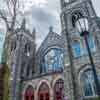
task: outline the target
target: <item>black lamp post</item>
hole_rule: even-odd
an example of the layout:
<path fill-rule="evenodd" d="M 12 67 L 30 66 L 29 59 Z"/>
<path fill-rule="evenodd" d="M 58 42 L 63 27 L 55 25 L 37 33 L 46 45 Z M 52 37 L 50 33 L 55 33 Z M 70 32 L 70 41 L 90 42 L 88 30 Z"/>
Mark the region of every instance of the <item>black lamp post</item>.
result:
<path fill-rule="evenodd" d="M 91 52 L 88 42 L 88 37 L 89 33 L 88 29 L 89 31 L 89 26 L 88 19 L 85 17 L 81 17 L 77 18 L 77 20 L 75 22 L 75 26 L 78 30 L 80 34 L 80 36 L 84 37 L 84 38 L 86 45 L 89 57 L 92 69 L 94 78 L 94 82 L 95 82 L 98 95 L 99 100 L 100 100 L 100 86 L 98 76 L 96 70 L 95 65 L 93 61 L 92 54 L 91 56 Z"/>

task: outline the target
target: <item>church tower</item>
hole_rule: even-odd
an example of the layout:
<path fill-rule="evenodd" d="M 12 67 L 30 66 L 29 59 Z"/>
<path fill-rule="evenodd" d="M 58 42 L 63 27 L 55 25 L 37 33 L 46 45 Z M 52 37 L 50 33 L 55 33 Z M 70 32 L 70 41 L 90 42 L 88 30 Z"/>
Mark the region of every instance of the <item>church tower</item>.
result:
<path fill-rule="evenodd" d="M 12 100 L 19 100 L 20 98 L 20 96 L 22 96 L 21 92 L 20 92 L 22 87 L 22 83 L 21 83 L 23 79 L 31 78 L 34 74 L 34 62 L 33 62 L 35 59 L 35 50 L 36 46 L 35 41 L 35 28 L 32 33 L 27 29 L 26 29 L 25 25 L 26 27 L 26 21 L 24 18 L 21 25 L 21 28 L 17 29 L 16 34 L 12 34 L 10 37 L 9 55 L 9 62 L 8 60 L 9 65 L 9 69 L 10 73 L 9 78 L 9 99 Z"/>
<path fill-rule="evenodd" d="M 99 54 L 100 48 L 100 18 L 98 17 L 97 16 L 93 7 L 92 2 L 91 0 L 61 0 L 60 5 L 61 3 L 61 16 L 60 14 L 62 29 L 62 36 L 64 37 L 66 41 L 65 45 L 67 46 L 68 50 L 70 65 L 69 67 L 65 67 L 65 71 L 66 70 L 64 74 L 65 78 L 65 95 L 66 100 L 79 100 L 84 99 L 89 97 L 91 98 L 95 98 L 95 95 L 97 95 L 93 78 L 92 70 L 91 71 L 91 66 L 87 52 L 87 51 L 84 39 L 81 37 L 80 37 L 79 33 L 75 27 L 74 18 L 74 16 L 78 15 L 79 16 L 84 16 L 88 18 L 89 24 L 89 33 L 90 33 L 88 37 L 88 43 L 91 50 L 94 62 L 97 70 L 98 76 L 100 76 L 100 60 L 99 62 L 100 56 L 100 52 Z M 68 77 L 68 68 L 70 68 L 70 72 L 69 76 L 71 78 L 68 80 L 67 81 L 66 77 Z M 71 84 L 68 87 L 68 82 L 69 80 Z M 92 78 L 93 79 L 90 79 L 90 75 Z M 87 81 L 88 79 L 88 83 Z"/>

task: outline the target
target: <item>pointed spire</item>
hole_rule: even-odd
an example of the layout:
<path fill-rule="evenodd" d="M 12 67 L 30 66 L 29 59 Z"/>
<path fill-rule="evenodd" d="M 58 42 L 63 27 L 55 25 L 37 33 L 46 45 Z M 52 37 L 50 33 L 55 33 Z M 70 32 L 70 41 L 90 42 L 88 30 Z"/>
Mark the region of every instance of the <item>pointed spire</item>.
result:
<path fill-rule="evenodd" d="M 33 57 L 34 61 L 35 61 L 35 57 L 36 47 L 36 28 L 33 28 L 32 34 L 33 42 L 34 40 L 33 45 L 33 52 L 34 56 Z M 34 62 L 34 63 L 35 63 L 35 62 Z"/>
<path fill-rule="evenodd" d="M 61 8 L 61 9 L 65 7 L 65 0 L 60 0 Z"/>
<path fill-rule="evenodd" d="M 36 33 L 36 28 L 33 28 L 33 29 L 32 33 Z"/>
<path fill-rule="evenodd" d="M 50 26 L 49 28 L 49 32 L 53 32 L 53 26 Z"/>
<path fill-rule="evenodd" d="M 24 18 L 21 25 L 21 29 L 25 30 L 26 20 L 25 18 Z"/>
<path fill-rule="evenodd" d="M 35 40 L 36 34 L 36 28 L 33 28 L 32 35 Z"/>

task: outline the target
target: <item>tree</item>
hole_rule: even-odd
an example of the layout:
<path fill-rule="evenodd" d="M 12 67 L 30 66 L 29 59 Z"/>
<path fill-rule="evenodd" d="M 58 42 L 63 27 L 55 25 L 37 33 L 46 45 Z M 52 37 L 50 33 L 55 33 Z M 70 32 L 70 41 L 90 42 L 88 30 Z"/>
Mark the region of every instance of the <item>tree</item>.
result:
<path fill-rule="evenodd" d="M 0 17 L 5 21 L 7 29 L 9 30 L 9 29 L 13 31 L 13 33 L 16 29 L 16 26 L 20 26 L 21 24 L 19 23 L 21 23 L 21 19 L 20 19 L 22 16 L 21 7 L 22 6 L 19 2 L 19 0 L 2 0 L 0 1 L 2 5 L 0 8 Z M 19 22 L 19 18 L 20 20 Z"/>
<path fill-rule="evenodd" d="M 3 52 L 2 57 L 3 55 L 2 59 L 2 63 L 1 64 L 3 72 L 2 79 L 3 77 L 2 82 L 3 80 L 2 84 L 3 82 L 3 88 L 1 89 L 0 90 L 2 90 L 3 94 L 2 96 L 2 100 L 8 100 L 8 84 L 9 76 L 8 78 L 9 74 L 7 62 L 8 58 L 8 51 L 7 51 L 9 47 L 9 41 L 10 43 L 9 38 L 9 36 L 12 34 L 16 34 L 17 32 L 17 27 L 18 29 L 21 25 L 22 17 L 22 12 L 20 10 L 20 5 L 19 0 L 0 0 L 0 4 L 3 4 L 1 5 L 0 6 L 0 18 L 2 18 L 2 21 L 3 19 L 6 25 L 7 31 L 6 33 L 4 45 Z"/>

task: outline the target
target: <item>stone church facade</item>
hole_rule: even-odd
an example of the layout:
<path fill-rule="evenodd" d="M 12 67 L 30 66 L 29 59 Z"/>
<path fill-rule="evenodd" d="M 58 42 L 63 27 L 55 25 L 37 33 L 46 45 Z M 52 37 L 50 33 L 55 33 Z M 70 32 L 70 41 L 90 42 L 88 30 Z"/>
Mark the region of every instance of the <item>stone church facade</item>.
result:
<path fill-rule="evenodd" d="M 18 30 L 18 35 L 14 34 L 10 36 L 9 60 L 10 77 L 9 80 L 9 96 L 10 100 L 81 100 L 89 98 L 96 98 L 97 94 L 94 81 L 93 80 L 93 74 L 92 74 L 90 62 L 88 57 L 84 39 L 81 37 L 75 27 L 74 28 L 73 17 L 75 15 L 82 15 L 87 17 L 89 22 L 89 30 L 90 34 L 88 40 L 89 46 L 91 50 L 96 68 L 97 69 L 98 77 L 100 76 L 100 20 L 97 16 L 94 10 L 91 0 L 62 0 L 60 1 L 61 7 L 61 12 L 60 16 L 61 20 L 61 27 L 62 31 L 60 35 L 55 32 L 54 32 L 52 27 L 50 27 L 49 32 L 47 36 L 37 51 L 36 52 L 35 35 L 36 34 L 35 30 L 35 28 L 31 34 L 25 27 L 25 20 L 23 21 L 23 25 L 21 29 L 22 30 Z"/>

